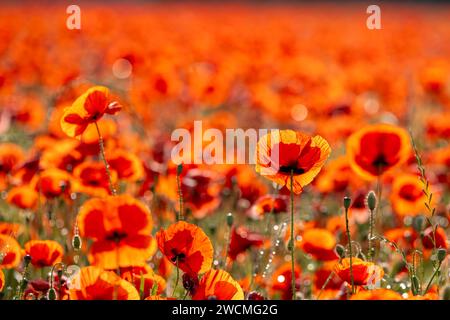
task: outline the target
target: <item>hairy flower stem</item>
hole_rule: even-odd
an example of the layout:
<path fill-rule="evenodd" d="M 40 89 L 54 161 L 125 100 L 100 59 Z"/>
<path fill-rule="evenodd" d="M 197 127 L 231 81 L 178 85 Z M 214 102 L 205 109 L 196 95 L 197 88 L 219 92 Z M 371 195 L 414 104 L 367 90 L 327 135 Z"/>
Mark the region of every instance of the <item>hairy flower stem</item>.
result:
<path fill-rule="evenodd" d="M 368 260 L 371 262 L 373 259 L 373 254 L 374 250 L 373 245 L 374 225 L 374 211 L 370 209 L 369 226 L 368 247 Z"/>
<path fill-rule="evenodd" d="M 440 270 L 441 264 L 442 266 L 442 261 L 440 261 L 437 267 L 431 277 L 428 283 L 424 292 L 422 293 L 425 294 L 426 294 L 430 288 L 432 284 L 434 279 L 439 272 Z"/>
<path fill-rule="evenodd" d="M 110 167 L 106 159 L 105 152 L 104 143 L 103 138 L 101 134 L 100 129 L 97 122 L 96 121 L 94 122 L 97 132 L 100 151 L 100 156 L 104 164 L 106 172 L 108 177 L 109 183 L 109 188 L 112 195 L 116 195 L 117 193 L 112 181 L 112 175 L 111 177 Z"/>
<path fill-rule="evenodd" d="M 291 282 L 292 296 L 292 300 L 295 300 L 296 293 L 295 278 L 295 267 L 294 236 L 294 202 L 293 181 L 293 170 L 291 170 L 290 179 L 290 191 L 291 217 L 290 240 L 289 247 L 291 255 Z"/>
<path fill-rule="evenodd" d="M 178 264 L 179 262 L 177 257 L 176 264 L 176 278 L 175 283 L 172 294 L 172 297 L 176 296 L 175 295 L 176 290 L 178 285 L 179 279 L 179 269 Z"/>
<path fill-rule="evenodd" d="M 348 241 L 349 255 L 350 267 L 351 287 L 351 293 L 354 294 L 355 292 L 354 283 L 352 255 L 352 247 L 350 231 L 349 227 L 348 214 L 348 208 L 345 208 L 345 214 L 346 230 Z"/>
<path fill-rule="evenodd" d="M 177 217 L 177 221 L 184 220 L 184 216 L 183 195 L 181 187 L 180 171 L 179 173 L 177 169 L 176 180 L 178 192 L 179 204 L 179 211 Z"/>

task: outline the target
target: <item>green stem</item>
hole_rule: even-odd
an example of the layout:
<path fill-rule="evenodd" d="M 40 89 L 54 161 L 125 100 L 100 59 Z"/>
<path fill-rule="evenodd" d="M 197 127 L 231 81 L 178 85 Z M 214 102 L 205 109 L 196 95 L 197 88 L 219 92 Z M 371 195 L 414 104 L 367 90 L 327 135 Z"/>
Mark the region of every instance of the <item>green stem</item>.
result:
<path fill-rule="evenodd" d="M 184 218 L 183 198 L 183 196 L 181 186 L 180 174 L 177 171 L 176 180 L 178 192 L 179 204 L 179 212 L 177 216 L 177 221 L 183 220 Z"/>
<path fill-rule="evenodd" d="M 105 152 L 103 137 L 102 136 L 97 122 L 95 121 L 94 123 L 98 134 L 98 138 L 100 150 L 100 156 L 104 164 L 106 172 L 108 177 L 109 183 L 109 188 L 112 195 L 116 195 L 117 193 L 112 181 L 112 175 L 111 177 L 110 167 L 106 159 Z"/>
<path fill-rule="evenodd" d="M 424 290 L 423 294 L 426 294 L 430 288 L 435 277 L 438 273 L 439 273 L 442 262 L 443 261 L 441 261 L 438 266 L 435 270 L 426 287 L 425 292 Z"/>
<path fill-rule="evenodd" d="M 291 282 L 292 296 L 292 300 L 295 300 L 296 292 L 295 280 L 296 282 L 295 275 L 295 269 L 294 238 L 294 202 L 293 181 L 293 170 L 291 170 L 290 179 L 290 184 L 291 188 L 290 193 L 291 215 L 291 219 L 290 238 L 291 263 Z"/>
<path fill-rule="evenodd" d="M 172 295 L 173 298 L 175 295 L 176 290 L 178 285 L 179 279 L 179 270 L 178 263 L 178 259 L 177 257 L 176 264 L 176 278 L 174 287 Z"/>
<path fill-rule="evenodd" d="M 349 259 L 350 263 L 350 267 L 351 287 L 351 291 L 353 295 L 355 293 L 354 282 L 353 270 L 352 253 L 352 248 L 351 237 L 349 227 L 348 214 L 348 210 L 349 209 L 345 208 L 346 229 L 346 231 L 348 240 L 349 254 L 350 258 Z"/>

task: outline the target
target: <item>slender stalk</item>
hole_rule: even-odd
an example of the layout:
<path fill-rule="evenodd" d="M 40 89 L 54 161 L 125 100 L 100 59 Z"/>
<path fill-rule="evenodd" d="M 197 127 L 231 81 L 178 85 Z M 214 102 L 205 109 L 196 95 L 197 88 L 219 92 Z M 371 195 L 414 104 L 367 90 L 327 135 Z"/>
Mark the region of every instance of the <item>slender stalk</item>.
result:
<path fill-rule="evenodd" d="M 373 243 L 374 225 L 374 211 L 372 210 L 370 210 L 369 225 L 369 229 L 368 248 L 368 260 L 371 261 L 373 260 L 373 251 L 374 251 L 373 247 Z"/>
<path fill-rule="evenodd" d="M 176 296 L 175 295 L 176 290 L 178 285 L 179 279 L 179 270 L 178 263 L 178 259 L 177 257 L 176 264 L 176 278 L 174 288 L 172 293 L 172 297 Z"/>
<path fill-rule="evenodd" d="M 438 265 L 430 279 L 423 294 L 426 294 L 430 288 L 432 284 L 434 279 L 439 272 L 440 270 L 441 264 L 442 266 L 442 261 L 440 261 Z"/>
<path fill-rule="evenodd" d="M 112 195 L 116 195 L 117 194 L 116 190 L 112 181 L 112 175 L 111 177 L 110 167 L 106 159 L 105 152 L 103 137 L 102 136 L 97 122 L 95 121 L 94 123 L 98 134 L 98 138 L 100 151 L 100 156 L 104 164 L 106 172 L 108 177 L 109 183 L 109 188 Z"/>
<path fill-rule="evenodd" d="M 291 264 L 291 282 L 292 296 L 292 300 L 295 300 L 296 292 L 295 280 L 296 282 L 295 275 L 295 269 L 294 238 L 294 202 L 293 181 L 293 170 L 291 170 L 290 179 L 290 184 L 291 188 L 290 192 L 291 216 L 290 240 Z"/>
<path fill-rule="evenodd" d="M 184 218 L 183 198 L 183 195 L 181 187 L 181 183 L 180 174 L 177 169 L 177 171 L 176 180 L 178 192 L 179 204 L 179 211 L 177 217 L 177 221 L 183 220 Z"/>
<path fill-rule="evenodd" d="M 348 208 L 345 208 L 345 213 L 346 231 L 348 240 L 349 254 L 350 267 L 351 287 L 351 291 L 353 295 L 355 293 L 354 282 L 353 270 L 352 253 L 352 248 L 351 237 L 349 227 L 348 212 Z"/>

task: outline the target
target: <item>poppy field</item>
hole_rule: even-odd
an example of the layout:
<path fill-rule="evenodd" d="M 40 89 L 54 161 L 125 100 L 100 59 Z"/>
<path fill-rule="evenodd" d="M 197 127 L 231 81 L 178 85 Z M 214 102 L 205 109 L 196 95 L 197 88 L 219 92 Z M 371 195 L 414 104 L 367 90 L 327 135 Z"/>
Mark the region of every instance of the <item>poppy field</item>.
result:
<path fill-rule="evenodd" d="M 57 2 L 44 7 L 27 1 L 24 4 L 0 3 L 0 300 L 450 300 L 449 236 L 450 202 L 450 6 L 443 4 L 382 4 L 380 30 L 367 29 L 365 4 L 232 3 L 132 3 L 80 2 L 80 28 L 68 28 L 66 6 Z M 241 156 L 227 151 L 242 137 Z M 174 132 L 184 132 L 183 140 Z"/>

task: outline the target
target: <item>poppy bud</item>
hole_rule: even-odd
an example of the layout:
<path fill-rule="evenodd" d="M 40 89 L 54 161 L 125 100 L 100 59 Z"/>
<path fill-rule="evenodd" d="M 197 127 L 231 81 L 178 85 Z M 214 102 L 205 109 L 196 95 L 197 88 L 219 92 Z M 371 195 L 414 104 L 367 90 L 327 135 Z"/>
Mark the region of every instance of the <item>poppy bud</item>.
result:
<path fill-rule="evenodd" d="M 81 248 L 82 242 L 81 237 L 77 234 L 75 235 L 74 236 L 72 240 L 72 245 L 75 251 L 77 251 Z"/>
<path fill-rule="evenodd" d="M 367 203 L 368 207 L 371 211 L 375 210 L 377 203 L 377 199 L 375 193 L 372 191 L 370 191 L 367 196 Z"/>
<path fill-rule="evenodd" d="M 414 275 L 412 277 L 412 289 L 413 293 L 417 293 L 419 290 L 419 282 L 418 278 Z"/>
<path fill-rule="evenodd" d="M 446 286 L 443 291 L 442 299 L 445 300 L 450 300 L 450 286 Z"/>
<path fill-rule="evenodd" d="M 253 291 L 249 293 L 247 299 L 250 300 L 265 300 L 264 296 L 260 293 L 256 291 Z"/>
<path fill-rule="evenodd" d="M 183 286 L 189 293 L 193 294 L 198 284 L 198 277 L 194 275 L 191 275 L 187 273 L 184 273 L 182 278 Z"/>
<path fill-rule="evenodd" d="M 232 226 L 234 221 L 234 217 L 232 213 L 228 213 L 227 216 L 227 224 L 230 228 Z"/>
<path fill-rule="evenodd" d="M 351 198 L 346 196 L 345 198 L 344 196 L 343 205 L 344 203 L 344 207 L 347 211 L 350 207 L 351 203 Z"/>
<path fill-rule="evenodd" d="M 53 287 L 49 289 L 47 293 L 47 299 L 50 300 L 56 300 L 57 296 L 56 290 Z"/>
<path fill-rule="evenodd" d="M 183 170 L 183 164 L 179 164 L 177 167 L 177 174 L 178 176 L 181 175 L 181 174 Z"/>
<path fill-rule="evenodd" d="M 24 256 L 24 263 L 25 267 L 28 266 L 31 261 L 31 256 L 27 254 L 27 255 Z"/>
<path fill-rule="evenodd" d="M 425 221 L 425 217 L 421 215 L 420 215 L 413 218 L 412 225 L 415 231 L 420 232 L 422 231 Z"/>
<path fill-rule="evenodd" d="M 343 246 L 339 244 L 335 246 L 337 247 L 335 248 L 336 252 L 340 258 L 344 258 L 345 256 L 345 250 L 344 246 Z"/>
<path fill-rule="evenodd" d="M 447 254 L 446 249 L 439 248 L 437 251 L 437 257 L 439 262 L 441 262 L 445 259 L 446 255 Z"/>

